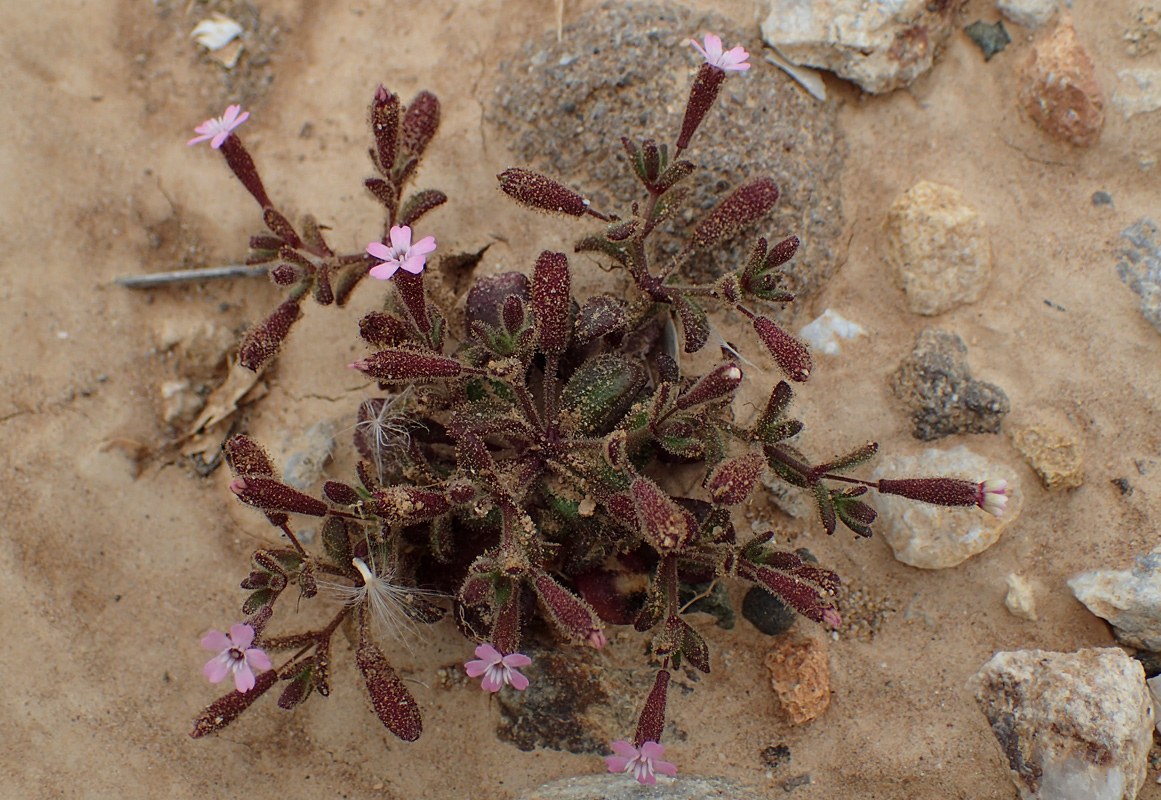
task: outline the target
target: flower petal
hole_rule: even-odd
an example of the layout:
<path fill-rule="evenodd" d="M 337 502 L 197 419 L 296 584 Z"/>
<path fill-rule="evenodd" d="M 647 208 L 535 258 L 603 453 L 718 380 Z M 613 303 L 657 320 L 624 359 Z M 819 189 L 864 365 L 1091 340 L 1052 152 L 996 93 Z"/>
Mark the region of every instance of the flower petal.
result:
<path fill-rule="evenodd" d="M 619 740 L 611 743 L 611 749 L 619 756 L 629 759 L 636 757 L 639 753 L 636 747 L 627 741 L 623 740 Z"/>
<path fill-rule="evenodd" d="M 465 671 L 470 678 L 475 678 L 479 677 L 485 673 L 491 665 L 487 662 L 483 660 L 474 660 L 465 663 Z"/>
<path fill-rule="evenodd" d="M 199 143 L 205 141 L 212 139 L 214 135 L 213 133 L 206 133 L 189 140 L 188 139 L 187 145 L 194 145 Z M 195 130 L 200 132 L 200 126 Z"/>
<path fill-rule="evenodd" d="M 396 262 L 384 262 L 371 269 L 369 273 L 371 277 L 381 280 L 389 280 L 397 271 L 400 265 Z"/>
<path fill-rule="evenodd" d="M 393 251 L 387 246 L 380 242 L 372 242 L 366 246 L 366 253 L 385 261 L 394 259 Z"/>
<path fill-rule="evenodd" d="M 255 677 L 253 672 L 245 661 L 241 661 L 236 669 L 234 674 L 235 686 L 238 692 L 245 693 L 252 689 L 255 684 Z"/>
<path fill-rule="evenodd" d="M 486 691 L 497 692 L 501 689 L 503 684 L 501 679 L 499 670 L 493 666 L 488 668 L 485 673 L 481 684 L 481 688 Z"/>
<path fill-rule="evenodd" d="M 506 680 L 516 691 L 523 691 L 529 686 L 529 679 L 517 670 L 513 669 L 507 669 L 506 676 Z"/>
<path fill-rule="evenodd" d="M 656 742 L 651 740 L 645 742 L 641 745 L 640 752 L 643 757 L 649 759 L 657 759 L 664 754 L 665 747 Z"/>
<path fill-rule="evenodd" d="M 397 251 L 410 249 L 412 232 L 409 226 L 393 226 L 390 231 L 390 235 L 391 243 Z"/>
<path fill-rule="evenodd" d="M 234 624 L 230 630 L 230 639 L 233 647 L 243 650 L 249 647 L 254 639 L 255 633 L 254 629 L 250 625 L 244 624 Z"/>
<path fill-rule="evenodd" d="M 605 758 L 609 773 L 620 773 L 626 771 L 626 769 L 630 759 L 622 756 L 611 756 Z"/>
<path fill-rule="evenodd" d="M 221 118 L 223 123 L 227 126 L 231 125 L 237 117 L 241 109 L 240 105 L 229 105 Z"/>
<path fill-rule="evenodd" d="M 477 657 L 486 661 L 490 665 L 498 663 L 503 660 L 503 656 L 489 643 L 483 643 L 475 648 L 474 653 Z"/>
<path fill-rule="evenodd" d="M 256 648 L 252 648 L 245 651 L 245 660 L 250 667 L 260 670 L 268 670 L 272 668 L 272 664 L 270 658 L 263 650 Z"/>
<path fill-rule="evenodd" d="M 232 661 L 227 652 L 213 658 L 204 665 L 203 669 L 203 673 L 210 682 L 215 684 L 221 682 L 231 672 Z"/>
<path fill-rule="evenodd" d="M 722 43 L 721 38 L 713 34 L 707 34 L 704 39 L 705 43 L 705 50 L 711 62 L 716 64 L 720 61 L 722 54 Z"/>
<path fill-rule="evenodd" d="M 426 260 L 424 256 L 420 255 L 412 255 L 400 261 L 399 268 L 413 275 L 417 275 L 423 272 Z"/>
<path fill-rule="evenodd" d="M 676 766 L 670 762 L 657 760 L 652 761 L 652 767 L 653 771 L 673 777 L 677 774 Z"/>
<path fill-rule="evenodd" d="M 208 650 L 214 651 L 219 653 L 230 648 L 232 646 L 229 638 L 223 632 L 216 630 L 211 630 L 201 641 L 201 646 Z"/>
<path fill-rule="evenodd" d="M 427 236 L 411 245 L 410 252 L 413 255 L 426 255 L 433 252 L 437 249 L 434 236 Z"/>
<path fill-rule="evenodd" d="M 212 148 L 215 149 L 219 149 L 226 139 L 231 135 L 229 131 L 222 131 L 213 137 L 210 143 Z"/>
<path fill-rule="evenodd" d="M 532 663 L 532 659 L 526 655 L 519 653 L 513 653 L 503 657 L 502 661 L 505 666 L 513 668 L 526 667 Z"/>

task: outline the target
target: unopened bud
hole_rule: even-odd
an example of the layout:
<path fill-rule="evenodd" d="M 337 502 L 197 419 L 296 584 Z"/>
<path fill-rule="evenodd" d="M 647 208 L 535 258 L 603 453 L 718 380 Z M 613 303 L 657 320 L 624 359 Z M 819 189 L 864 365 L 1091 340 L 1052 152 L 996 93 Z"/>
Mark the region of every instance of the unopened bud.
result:
<path fill-rule="evenodd" d="M 756 331 L 782 371 L 792 380 L 798 382 L 806 381 L 809 377 L 812 366 L 811 357 L 805 345 L 787 333 L 779 326 L 765 317 L 757 316 L 752 319 Z"/>
<path fill-rule="evenodd" d="M 520 203 L 538 209 L 553 212 L 560 212 L 575 216 L 582 216 L 588 211 L 589 203 L 581 195 L 538 173 L 520 168 L 510 168 L 499 174 L 500 189 Z"/>

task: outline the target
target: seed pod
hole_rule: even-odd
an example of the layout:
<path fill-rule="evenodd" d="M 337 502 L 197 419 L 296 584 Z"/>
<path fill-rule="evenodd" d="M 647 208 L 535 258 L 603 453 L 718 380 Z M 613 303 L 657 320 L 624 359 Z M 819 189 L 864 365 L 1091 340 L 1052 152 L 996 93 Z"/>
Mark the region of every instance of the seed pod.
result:
<path fill-rule="evenodd" d="M 714 208 L 707 217 L 696 227 L 693 238 L 693 245 L 697 247 L 705 247 L 736 233 L 749 224 L 763 217 L 775 204 L 779 195 L 777 184 L 770 178 L 760 178 L 752 183 L 742 186 Z"/>
<path fill-rule="evenodd" d="M 365 618 L 361 627 L 359 646 L 356 655 L 356 663 L 363 676 L 377 716 L 390 731 L 404 741 L 416 741 L 422 733 L 422 720 L 417 703 L 379 649 L 369 638 Z"/>
<path fill-rule="evenodd" d="M 541 351 L 548 353 L 560 353 L 566 349 L 568 341 L 568 315 L 571 298 L 570 289 L 570 272 L 566 256 L 562 253 L 543 251 L 537 260 L 534 269 L 531 286 L 531 303 Z"/>
<path fill-rule="evenodd" d="M 706 487 L 713 502 L 722 505 L 736 505 L 742 502 L 748 497 L 760 478 L 765 465 L 763 457 L 754 451 L 723 461 L 716 466 L 706 480 Z"/>
<path fill-rule="evenodd" d="M 652 481 L 643 477 L 638 477 L 632 483 L 630 489 L 634 504 L 639 529 L 649 542 L 660 552 L 664 553 L 668 551 L 681 548 L 692 534 L 697 532 L 697 521 L 686 511 L 679 506 Z"/>
<path fill-rule="evenodd" d="M 196 719 L 194 728 L 190 735 L 196 739 L 224 728 L 233 721 L 278 681 L 278 670 L 270 669 L 256 675 L 254 687 L 245 693 L 233 691 L 210 704 Z"/>
<path fill-rule="evenodd" d="M 298 320 L 300 311 L 299 300 L 289 299 L 276 308 L 274 312 L 258 326 L 248 333 L 239 350 L 239 364 L 256 373 L 259 368 L 277 354 L 291 327 Z"/>
<path fill-rule="evenodd" d="M 237 477 L 230 485 L 230 489 L 239 499 L 248 504 L 265 510 L 295 513 L 313 516 L 324 516 L 329 510 L 326 503 L 296 490 L 274 479 L 257 476 Z"/>
<path fill-rule="evenodd" d="M 647 697 L 638 721 L 634 739 L 634 745 L 639 748 L 647 741 L 660 742 L 665 722 L 667 691 L 670 675 L 668 670 L 662 669 L 656 675 L 653 687 Z"/>
<path fill-rule="evenodd" d="M 228 465 L 236 476 L 247 475 L 274 476 L 274 470 L 267 453 L 259 444 L 247 436 L 239 434 L 226 441 L 223 445 L 223 449 Z"/>
<path fill-rule="evenodd" d="M 677 398 L 676 405 L 677 409 L 685 410 L 708 403 L 730 399 L 742 381 L 742 373 L 737 364 L 731 362 L 719 366 L 704 376 Z"/>
<path fill-rule="evenodd" d="M 400 348 L 387 348 L 376 353 L 365 359 L 351 363 L 351 367 L 384 382 L 415 382 L 458 377 L 463 371 L 463 367 L 458 360 L 420 351 Z"/>
<path fill-rule="evenodd" d="M 779 326 L 765 317 L 755 316 L 752 321 L 756 331 L 782 371 L 793 381 L 802 382 L 809 378 L 812 364 L 809 352 L 804 344 L 787 333 Z"/>
<path fill-rule="evenodd" d="M 501 173 L 498 177 L 501 189 L 518 202 L 535 209 L 568 214 L 574 216 L 582 216 L 588 211 L 589 203 L 581 195 L 538 173 L 520 168 L 510 168 Z"/>
<path fill-rule="evenodd" d="M 704 62 L 700 67 L 691 88 L 679 136 L 676 143 L 677 150 L 683 150 L 688 147 L 692 137 L 715 101 L 725 77 L 725 72 L 720 68 Z"/>
<path fill-rule="evenodd" d="M 440 122 L 440 104 L 435 95 L 425 90 L 419 93 L 407 107 L 402 119 L 402 147 L 412 157 L 421 158 L 437 130 Z"/>

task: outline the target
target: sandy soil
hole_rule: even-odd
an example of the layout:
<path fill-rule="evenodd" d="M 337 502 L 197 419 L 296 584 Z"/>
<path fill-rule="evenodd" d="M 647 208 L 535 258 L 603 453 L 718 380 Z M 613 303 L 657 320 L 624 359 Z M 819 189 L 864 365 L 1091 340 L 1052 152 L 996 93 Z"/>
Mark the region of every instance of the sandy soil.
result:
<path fill-rule="evenodd" d="M 0 796 L 16 798 L 196 797 L 509 798 L 549 779 L 603 770 L 601 760 L 546 751 L 523 753 L 493 740 L 497 711 L 479 691 L 438 689 L 436 668 L 462 663 L 469 650 L 447 622 L 413 656 L 397 659 L 425 710 L 427 734 L 416 745 L 398 743 L 372 716 L 350 659 L 336 658 L 332 695 L 287 714 L 266 703 L 218 736 L 192 741 L 190 720 L 216 693 L 202 678 L 201 634 L 234 621 L 248 553 L 272 530 L 228 495 L 226 469 L 201 478 L 164 453 L 176 431 L 162 420 L 161 385 L 199 368 L 159 349 L 162 333 L 210 323 L 233 338 L 272 307 L 278 293 L 260 279 L 136 293 L 110 284 L 119 275 L 236 262 L 258 222 L 252 202 L 211 152 L 184 146 L 194 125 L 239 98 L 254 112 L 244 132 L 273 196 L 336 225 L 340 245 L 355 249 L 376 235 L 376 205 L 363 194 L 366 101 L 380 80 L 407 97 L 429 87 L 443 102 L 444 120 L 421 181 L 448 190 L 453 202 L 429 219 L 442 248 L 463 250 L 498 238 L 481 270 L 529 266 L 533 253 L 574 237 L 495 200 L 494 174 L 509 164 L 504 145 L 484 120 L 485 92 L 501 61 L 556 24 L 550 0 L 396 2 L 268 0 L 259 7 L 267 62 L 227 78 L 187 37 L 207 8 L 195 2 L 22 4 L 0 32 L 0 93 L 9 123 L 0 151 L 3 173 L 0 290 L 0 624 L 2 628 Z M 1161 458 L 1156 421 L 1158 335 L 1137 314 L 1137 299 L 1113 273 L 1120 231 L 1141 216 L 1161 217 L 1156 190 L 1161 113 L 1126 119 L 1111 111 L 1099 145 L 1081 152 L 1051 143 L 1015 110 L 1016 73 L 1030 46 L 1020 28 L 1011 46 L 988 64 L 961 32 L 953 37 L 932 74 L 887 97 L 867 97 L 835 80 L 827 81 L 849 144 L 843 202 L 851 238 L 847 261 L 800 321 L 831 307 L 868 328 L 871 336 L 820 362 L 799 404 L 819 453 L 874 437 L 891 453 L 919 450 L 885 382 L 928 319 L 910 315 L 878 256 L 880 228 L 888 203 L 920 178 L 954 185 L 983 213 L 998 265 L 988 298 L 933 321 L 966 339 L 976 376 L 1003 386 L 1013 403 L 1007 431 L 1048 418 L 1073 426 L 1086 444 L 1086 484 L 1067 494 L 1045 492 L 1004 435 L 952 439 L 1018 469 L 1028 498 L 1022 517 L 993 548 L 956 569 L 927 573 L 897 563 L 882 540 L 824 539 L 808 525 L 781 521 L 852 586 L 888 610 L 875 639 L 845 638 L 830 644 L 835 694 L 830 709 L 815 723 L 793 728 L 779 714 L 761 662 L 769 643 L 743 622 L 731 633 L 703 624 L 715 653 L 715 675 L 672 703 L 672 717 L 688 737 L 669 751 L 684 772 L 729 777 L 782 795 L 781 780 L 809 771 L 814 782 L 795 790 L 795 798 L 1014 798 L 999 752 L 964 683 L 995 650 L 1033 647 L 1060 650 L 1113 643 L 1109 630 L 1073 600 L 1063 581 L 1083 569 L 1124 566 L 1157 543 Z M 310 306 L 268 379 L 269 393 L 247 411 L 244 428 L 272 444 L 322 418 L 351 414 L 362 389 L 347 368 L 355 321 L 379 299 L 364 285 L 345 314 Z M 1071 13 L 1108 92 L 1130 62 L 1121 39 L 1132 5 L 1128 0 L 1076 0 Z M 1036 587 L 1041 622 L 1017 620 L 1003 608 L 1004 575 L 1026 575 Z M 749 0 L 701 1 L 756 31 L 761 12 Z M 769 774 L 757 751 L 782 742 L 792 748 L 792 764 Z M 964 21 L 996 18 L 991 3 L 971 2 Z M 612 663 L 633 658 L 632 637 L 613 642 Z M 1093 207 L 1095 190 L 1110 191 L 1116 207 Z M 566 21 L 596 4 L 567 0 Z M 1122 476 L 1133 484 L 1127 497 L 1109 482 Z M 1152 772 L 1141 797 L 1160 797 Z"/>

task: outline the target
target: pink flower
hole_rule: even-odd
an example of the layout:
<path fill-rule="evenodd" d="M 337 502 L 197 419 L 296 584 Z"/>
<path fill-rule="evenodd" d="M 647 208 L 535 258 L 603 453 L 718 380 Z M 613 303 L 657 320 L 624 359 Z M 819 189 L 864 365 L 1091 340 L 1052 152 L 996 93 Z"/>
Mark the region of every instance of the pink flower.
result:
<path fill-rule="evenodd" d="M 412 230 L 407 226 L 393 226 L 390 231 L 391 246 L 376 241 L 367 246 L 366 252 L 384 262 L 370 269 L 370 276 L 380 280 L 388 280 L 400 269 L 412 274 L 418 274 L 423 271 L 427 255 L 436 249 L 435 239 L 431 235 L 411 244 Z"/>
<path fill-rule="evenodd" d="M 751 65 L 745 61 L 750 56 L 740 45 L 727 52 L 723 52 L 721 39 L 713 34 L 707 34 L 704 40 L 705 44 L 704 48 L 691 38 L 690 42 L 705 58 L 707 63 L 728 71 L 744 71 L 749 69 Z"/>
<path fill-rule="evenodd" d="M 659 772 L 674 777 L 677 771 L 675 765 L 669 762 L 660 760 L 665 748 L 655 741 L 647 741 L 642 744 L 639 750 L 625 740 L 612 742 L 611 747 L 616 755 L 605 758 L 610 773 L 631 772 L 639 783 L 652 785 L 656 784 L 655 772 Z"/>
<path fill-rule="evenodd" d="M 1002 479 L 992 479 L 980 483 L 977 494 L 977 505 L 983 510 L 998 517 L 1003 515 L 1008 501 L 1007 490 L 1007 481 Z"/>
<path fill-rule="evenodd" d="M 824 608 L 821 610 L 822 620 L 831 626 L 831 627 L 836 629 L 840 627 L 842 623 L 842 619 L 838 612 L 831 608 Z"/>
<path fill-rule="evenodd" d="M 217 630 L 213 630 L 202 639 L 201 643 L 204 648 L 219 653 L 206 663 L 203 672 L 211 683 L 219 683 L 232 673 L 237 691 L 241 693 L 247 692 L 255 686 L 254 669 L 263 670 L 272 669 L 272 663 L 263 650 L 250 647 L 256 633 L 250 625 L 236 624 L 231 627 L 229 636 Z"/>
<path fill-rule="evenodd" d="M 507 683 L 517 690 L 524 690 L 529 684 L 528 679 L 515 668 L 529 666 L 532 662 L 528 656 L 518 653 L 503 655 L 488 643 L 478 645 L 474 652 L 478 659 L 465 663 L 466 674 L 472 678 L 483 676 L 481 687 L 484 691 L 497 692 Z"/>
<path fill-rule="evenodd" d="M 586 638 L 586 642 L 595 649 L 600 650 L 607 644 L 607 638 L 600 629 L 593 629 Z"/>
<path fill-rule="evenodd" d="M 187 145 L 193 145 L 210 139 L 211 148 L 216 149 L 221 147 L 232 131 L 248 119 L 249 112 L 238 113 L 242 110 L 240 105 L 231 105 L 226 110 L 222 117 L 209 119 L 194 129 L 200 135 L 188 141 Z"/>

